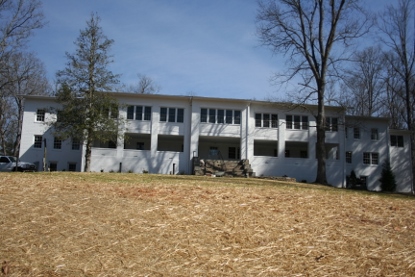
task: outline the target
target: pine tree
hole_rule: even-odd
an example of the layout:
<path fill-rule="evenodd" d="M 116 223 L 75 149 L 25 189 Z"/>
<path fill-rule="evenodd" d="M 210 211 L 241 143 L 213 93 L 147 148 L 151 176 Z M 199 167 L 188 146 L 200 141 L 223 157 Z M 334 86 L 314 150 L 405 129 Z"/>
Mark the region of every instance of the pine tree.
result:
<path fill-rule="evenodd" d="M 389 161 L 385 161 L 383 165 L 382 174 L 381 172 L 381 177 L 379 180 L 381 183 L 381 187 L 382 191 L 394 192 L 396 189 L 397 184 L 396 183 L 395 176 L 390 165 L 390 163 Z"/>
<path fill-rule="evenodd" d="M 76 139 L 85 144 L 85 156 L 84 171 L 90 171 L 91 153 L 94 141 L 105 142 L 111 141 L 116 142 L 118 136 L 122 133 L 121 126 L 123 126 L 120 118 L 118 118 L 118 104 L 115 98 L 105 91 L 110 91 L 111 86 L 118 83 L 118 77 L 106 68 L 112 61 L 111 56 L 107 53 L 114 41 L 109 39 L 103 34 L 102 29 L 99 25 L 100 18 L 96 15 L 92 14 L 85 30 L 81 30 L 80 34 L 75 43 L 77 47 L 75 54 L 66 53 L 68 61 L 65 69 L 57 72 L 57 78 L 60 88 L 57 94 L 57 102 L 61 105 L 61 109 L 57 113 L 57 121 L 50 124 L 54 127 L 55 135 L 63 139 L 69 138 Z"/>

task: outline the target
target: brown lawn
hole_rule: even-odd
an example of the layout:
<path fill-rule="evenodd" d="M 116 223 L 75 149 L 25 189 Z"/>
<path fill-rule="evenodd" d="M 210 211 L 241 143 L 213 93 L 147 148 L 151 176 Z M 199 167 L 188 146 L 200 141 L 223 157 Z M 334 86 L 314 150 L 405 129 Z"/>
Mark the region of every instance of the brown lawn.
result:
<path fill-rule="evenodd" d="M 0 173 L 0 260 L 4 276 L 415 276 L 415 198 L 408 196 L 352 191 L 307 184 L 285 183 L 270 180 L 136 174 L 97 173 Z"/>

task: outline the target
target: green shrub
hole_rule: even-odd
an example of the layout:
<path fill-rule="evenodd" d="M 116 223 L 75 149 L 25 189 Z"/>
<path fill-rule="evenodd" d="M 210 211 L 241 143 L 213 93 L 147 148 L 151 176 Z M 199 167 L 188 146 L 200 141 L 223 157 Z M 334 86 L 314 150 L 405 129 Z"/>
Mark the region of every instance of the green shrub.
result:
<path fill-rule="evenodd" d="M 396 189 L 397 184 L 396 183 L 395 176 L 390 165 L 389 161 L 385 161 L 385 162 L 383 165 L 382 174 L 381 172 L 381 177 L 379 180 L 381 183 L 381 187 L 382 191 L 394 192 Z"/>

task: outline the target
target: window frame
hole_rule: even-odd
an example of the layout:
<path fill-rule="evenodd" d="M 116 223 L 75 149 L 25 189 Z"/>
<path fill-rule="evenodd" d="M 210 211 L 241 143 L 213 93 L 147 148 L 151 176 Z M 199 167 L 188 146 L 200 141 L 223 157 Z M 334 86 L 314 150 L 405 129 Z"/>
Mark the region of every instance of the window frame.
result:
<path fill-rule="evenodd" d="M 45 117 L 46 113 L 45 109 L 37 109 L 36 114 L 36 122 L 45 122 Z"/>
<path fill-rule="evenodd" d="M 54 137 L 53 148 L 54 149 L 58 150 L 62 149 L 62 140 L 56 137 Z"/>
<path fill-rule="evenodd" d="M 34 135 L 34 143 L 33 147 L 39 149 L 43 148 L 42 147 L 43 141 L 43 136 L 39 135 Z"/>

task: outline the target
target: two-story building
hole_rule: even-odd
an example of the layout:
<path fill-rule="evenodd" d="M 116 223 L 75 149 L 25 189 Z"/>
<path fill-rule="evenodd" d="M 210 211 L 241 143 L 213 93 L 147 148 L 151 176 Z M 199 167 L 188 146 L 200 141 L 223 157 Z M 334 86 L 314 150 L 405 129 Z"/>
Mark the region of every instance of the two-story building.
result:
<path fill-rule="evenodd" d="M 125 119 L 125 134 L 115 142 L 103 143 L 95 142 L 92 152 L 91 170 L 97 172 L 103 171 L 172 174 L 194 174 L 194 159 L 247 160 L 255 176 L 289 176 L 305 182 L 314 182 L 317 170 L 316 149 L 317 136 L 315 115 L 318 107 L 314 105 L 293 106 L 288 104 L 253 100 L 145 94 L 113 93 L 123 108 L 119 112 L 119 116 Z M 346 116 L 343 107 L 326 107 L 326 165 L 328 182 L 336 187 L 346 187 L 346 177 L 353 170 L 361 179 L 369 190 L 380 190 L 380 175 L 384 161 L 389 160 L 395 173 L 399 192 L 412 192 L 412 170 L 410 152 L 409 131 L 389 130 L 387 118 L 357 117 Z M 20 156 L 28 161 L 37 163 L 39 170 L 44 170 L 43 164 L 47 164 L 48 170 L 83 171 L 84 149 L 82 142 L 70 139 L 63 141 L 53 136 L 53 132 L 46 123 L 56 118 L 50 107 L 59 108 L 54 97 L 36 96 L 26 96 Z"/>

